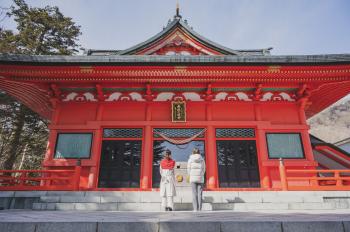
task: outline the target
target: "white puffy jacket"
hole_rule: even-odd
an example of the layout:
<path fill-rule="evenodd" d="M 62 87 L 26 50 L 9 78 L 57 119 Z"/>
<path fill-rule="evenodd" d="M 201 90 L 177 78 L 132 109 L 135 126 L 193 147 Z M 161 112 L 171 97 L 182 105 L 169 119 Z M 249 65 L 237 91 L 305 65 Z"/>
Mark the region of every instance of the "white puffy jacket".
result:
<path fill-rule="evenodd" d="M 205 166 L 205 162 L 201 155 L 199 154 L 191 154 L 187 164 L 187 172 L 190 177 L 190 183 L 204 183 Z"/>

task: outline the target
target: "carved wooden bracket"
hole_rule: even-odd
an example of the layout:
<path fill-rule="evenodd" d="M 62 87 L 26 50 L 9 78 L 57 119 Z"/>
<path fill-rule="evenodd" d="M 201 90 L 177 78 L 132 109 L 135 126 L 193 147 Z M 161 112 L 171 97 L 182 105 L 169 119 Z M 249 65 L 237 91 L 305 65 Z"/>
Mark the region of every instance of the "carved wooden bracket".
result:
<path fill-rule="evenodd" d="M 253 100 L 258 101 L 262 98 L 262 92 L 261 94 L 262 90 L 262 87 L 263 85 L 259 83 L 258 85 L 257 83 L 257 86 L 254 92 Z"/>
<path fill-rule="evenodd" d="M 104 95 L 102 86 L 100 84 L 96 84 L 97 99 L 100 101 L 104 101 L 105 100 L 105 96 Z"/>

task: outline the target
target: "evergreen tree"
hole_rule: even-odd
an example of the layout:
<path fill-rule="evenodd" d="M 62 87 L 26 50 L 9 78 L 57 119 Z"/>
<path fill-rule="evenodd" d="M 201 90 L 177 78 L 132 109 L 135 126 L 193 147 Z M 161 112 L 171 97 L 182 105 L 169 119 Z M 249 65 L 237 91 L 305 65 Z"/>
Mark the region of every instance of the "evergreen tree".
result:
<path fill-rule="evenodd" d="M 76 53 L 80 47 L 78 43 L 78 38 L 81 33 L 80 28 L 69 17 L 65 17 L 60 11 L 58 7 L 47 6 L 43 8 L 31 7 L 23 0 L 14 0 L 14 3 L 6 14 L 17 23 L 17 32 L 0 28 L 0 53 L 12 53 L 34 55 L 70 55 Z M 2 91 L 0 89 L 0 124 L 1 128 L 0 133 L 0 168 L 9 169 L 23 168 L 30 169 L 38 169 L 45 152 L 48 137 L 47 120 L 40 118 L 40 116 Z"/>

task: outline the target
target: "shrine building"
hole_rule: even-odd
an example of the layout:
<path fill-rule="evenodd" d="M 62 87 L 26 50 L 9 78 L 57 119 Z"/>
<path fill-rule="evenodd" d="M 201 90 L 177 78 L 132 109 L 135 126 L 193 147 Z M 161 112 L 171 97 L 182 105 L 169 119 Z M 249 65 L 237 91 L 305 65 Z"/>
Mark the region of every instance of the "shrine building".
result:
<path fill-rule="evenodd" d="M 288 187 L 307 190 L 311 182 L 302 178 L 318 176 L 312 171 L 319 170 L 350 169 L 350 159 L 348 155 L 309 135 L 307 119 L 323 110 L 350 92 L 350 54 L 278 56 L 271 54 L 271 48 L 244 50 L 228 48 L 211 41 L 194 31 L 187 21 L 183 19 L 177 10 L 176 15 L 163 30 L 146 41 L 125 50 L 89 50 L 86 55 L 68 56 L 38 56 L 7 54 L 0 54 L 0 88 L 51 122 L 47 152 L 42 165 L 43 170 L 74 171 L 79 165 L 78 186 L 82 190 L 150 191 L 159 188 L 159 163 L 165 150 L 170 149 L 175 160 L 179 185 L 186 186 L 185 164 L 193 148 L 199 148 L 206 161 L 206 190 L 226 191 L 231 190 L 279 190 L 283 187 L 281 163 L 286 170 L 299 170 L 292 179 L 287 176 Z M 39 184 L 49 189 L 60 189 L 59 181 L 43 181 Z M 344 179 L 340 186 L 348 185 Z"/>

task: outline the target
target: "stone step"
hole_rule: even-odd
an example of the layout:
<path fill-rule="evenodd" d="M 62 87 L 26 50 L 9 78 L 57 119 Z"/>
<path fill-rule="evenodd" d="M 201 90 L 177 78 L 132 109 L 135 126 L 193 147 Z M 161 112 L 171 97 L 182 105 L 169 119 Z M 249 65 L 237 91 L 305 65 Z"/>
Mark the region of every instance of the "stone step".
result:
<path fill-rule="evenodd" d="M 82 197 L 86 196 L 105 197 L 119 197 L 124 198 L 130 196 L 133 198 L 137 197 L 146 196 L 156 196 L 160 193 L 157 191 L 0 191 L 0 198 L 7 197 L 30 197 L 53 196 L 71 196 Z M 271 198 L 278 197 L 312 197 L 316 196 L 329 197 L 350 197 L 350 191 L 204 191 L 202 196 L 210 196 L 215 198 L 217 196 L 229 198 L 238 197 L 242 198 L 259 197 Z M 177 194 L 179 196 L 187 196 L 191 194 L 191 191 L 188 190 L 178 189 Z"/>
<path fill-rule="evenodd" d="M 161 199 L 158 192 L 131 192 L 129 193 L 123 193 L 99 195 L 88 194 L 84 196 L 68 196 L 64 195 L 60 196 L 40 196 L 40 202 L 45 203 L 121 203 L 160 203 Z M 224 193 L 215 193 L 205 192 L 203 195 L 203 202 L 208 203 L 320 203 L 324 202 L 323 197 L 321 196 L 284 195 L 268 196 L 261 196 L 245 195 L 237 196 L 233 194 L 222 192 Z M 174 199 L 175 203 L 192 203 L 192 194 L 189 192 L 185 194 L 183 193 L 177 195 Z"/>
<path fill-rule="evenodd" d="M 147 208 L 150 204 L 153 211 L 153 205 L 160 205 L 161 198 L 158 191 L 80 191 L 76 192 L 72 191 L 4 191 L 0 193 L 0 209 L 29 209 L 33 208 L 40 209 L 51 209 L 68 208 L 90 207 L 94 208 L 96 204 L 101 204 L 100 208 L 108 210 L 108 206 L 103 206 L 109 204 L 110 210 L 118 210 L 118 204 L 120 204 L 120 208 L 129 205 L 125 203 L 143 204 Z M 290 209 L 333 208 L 346 209 L 350 209 L 350 191 L 219 191 L 203 191 L 203 202 L 207 204 L 207 210 L 249 210 L 257 204 L 257 210 L 263 202 L 265 205 L 260 207 L 271 208 L 276 207 L 285 209 L 287 204 Z M 174 201 L 179 210 L 187 210 L 191 209 L 192 197 L 191 191 L 178 191 Z M 240 207 L 239 204 L 248 204 Z M 324 205 L 321 203 L 329 203 Z"/>
<path fill-rule="evenodd" d="M 202 211 L 230 210 L 239 212 L 244 211 L 286 210 L 327 210 L 344 209 L 344 205 L 340 206 L 331 202 L 324 203 L 203 203 Z M 33 203 L 33 210 L 64 210 L 93 211 L 153 211 L 155 212 L 162 211 L 160 203 L 127 203 L 124 202 L 120 203 Z M 174 203 L 174 211 L 187 211 L 192 210 L 192 203 Z"/>
<path fill-rule="evenodd" d="M 250 211 L 269 210 L 333 210 L 337 209 L 335 204 L 329 203 L 235 203 L 237 204 L 233 204 L 233 210 L 236 211 Z"/>
<path fill-rule="evenodd" d="M 70 210 L 89 211 L 150 211 L 157 212 L 162 211 L 160 203 L 129 203 L 124 202 L 120 203 L 33 203 L 33 210 L 67 210 L 72 211 Z M 192 203 L 174 203 L 174 210 L 179 211 L 187 211 L 192 210 Z M 209 211 L 213 210 L 212 204 L 208 203 L 203 203 L 203 211 Z"/>
<path fill-rule="evenodd" d="M 29 216 L 27 211 L 5 211 L 1 213 L 0 232 L 40 232 L 47 231 L 54 232 L 58 231 L 73 232 L 104 232 L 108 231 L 129 232 L 137 231 L 150 232 L 167 232 L 171 231 L 184 232 L 188 231 L 213 232 L 232 232 L 236 231 L 245 232 L 308 232 L 314 231 L 321 232 L 346 232 L 350 231 L 350 215 L 345 211 L 335 213 L 331 212 L 317 211 L 314 213 L 306 214 L 302 212 L 296 213 L 291 213 L 287 211 L 277 211 L 273 213 L 263 213 L 259 212 L 255 213 L 235 212 L 200 212 L 196 213 L 190 212 L 160 212 L 156 213 L 130 212 L 47 212 L 32 211 Z"/>

